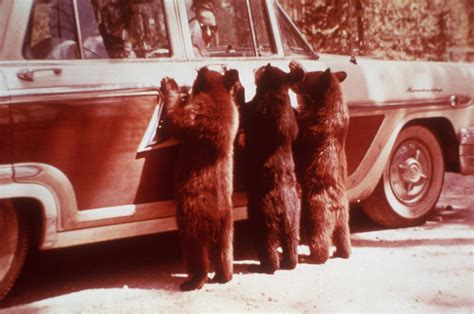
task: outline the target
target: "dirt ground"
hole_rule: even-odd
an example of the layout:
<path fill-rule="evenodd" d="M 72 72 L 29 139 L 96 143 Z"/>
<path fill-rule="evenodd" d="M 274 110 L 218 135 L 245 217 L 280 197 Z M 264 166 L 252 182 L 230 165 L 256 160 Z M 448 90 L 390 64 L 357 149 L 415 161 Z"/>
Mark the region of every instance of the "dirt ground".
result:
<path fill-rule="evenodd" d="M 332 259 L 323 265 L 299 264 L 294 271 L 280 271 L 273 275 L 254 274 L 247 271 L 249 265 L 256 263 L 248 228 L 245 222 L 239 222 L 236 227 L 235 244 L 235 277 L 226 285 L 209 284 L 199 291 L 183 293 L 177 289 L 184 276 L 176 233 L 171 233 L 40 253 L 30 258 L 10 296 L 0 306 L 0 313 L 36 313 L 91 312 L 126 313 L 247 311 L 324 312 L 342 311 L 359 312 L 449 312 L 474 313 L 474 176 L 447 175 L 444 189 L 435 213 L 424 226 L 393 230 L 382 229 L 374 225 L 357 207 L 352 210 L 351 220 L 353 255 L 349 260 Z M 301 253 L 308 253 L 307 246 L 300 246 Z"/>

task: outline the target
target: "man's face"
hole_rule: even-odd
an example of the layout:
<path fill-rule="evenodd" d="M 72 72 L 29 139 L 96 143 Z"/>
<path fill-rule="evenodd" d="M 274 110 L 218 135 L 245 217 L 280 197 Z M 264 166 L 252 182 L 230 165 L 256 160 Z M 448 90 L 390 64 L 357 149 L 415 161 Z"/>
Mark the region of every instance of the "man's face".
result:
<path fill-rule="evenodd" d="M 212 38 L 214 34 L 217 30 L 216 18 L 213 12 L 208 10 L 202 10 L 198 12 L 196 16 L 200 24 L 202 35 L 203 41 L 204 41 L 206 45 L 209 45 Z"/>

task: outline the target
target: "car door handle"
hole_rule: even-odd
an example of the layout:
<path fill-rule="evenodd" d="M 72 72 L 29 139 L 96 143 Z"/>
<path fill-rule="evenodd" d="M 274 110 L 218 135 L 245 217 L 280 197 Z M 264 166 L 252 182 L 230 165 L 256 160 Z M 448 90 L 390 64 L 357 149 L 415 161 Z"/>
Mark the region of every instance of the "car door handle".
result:
<path fill-rule="evenodd" d="M 51 71 L 56 75 L 60 75 L 62 72 L 62 68 L 54 67 L 52 68 L 30 69 L 23 69 L 18 71 L 17 73 L 17 77 L 22 80 L 32 82 L 30 81 L 34 81 L 34 74 L 37 72 Z"/>

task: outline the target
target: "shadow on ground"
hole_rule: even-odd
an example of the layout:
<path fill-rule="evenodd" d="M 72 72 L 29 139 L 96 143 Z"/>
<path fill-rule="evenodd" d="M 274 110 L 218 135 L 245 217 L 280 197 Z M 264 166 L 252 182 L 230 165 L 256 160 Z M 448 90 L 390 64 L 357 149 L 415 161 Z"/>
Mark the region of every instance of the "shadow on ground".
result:
<path fill-rule="evenodd" d="M 90 289 L 132 288 L 176 291 L 185 274 L 181 259 L 179 239 L 176 232 L 162 234 L 58 250 L 33 253 L 29 258 L 18 280 L 10 294 L 0 305 L 0 309 L 33 302 Z M 420 245 L 474 245 L 474 239 L 433 239 L 388 241 L 357 239 L 357 234 L 385 229 L 372 223 L 359 207 L 355 206 L 351 211 L 351 227 L 354 247 L 402 247 Z M 248 225 L 245 221 L 236 223 L 236 229 L 234 250 L 235 258 L 235 274 L 248 274 L 249 261 L 256 260 L 252 240 Z M 467 209 L 438 208 L 425 228 L 440 228 L 447 224 L 474 228 L 473 214 Z"/>
<path fill-rule="evenodd" d="M 183 273 L 180 261 L 179 242 L 176 232 L 157 235 L 129 239 L 50 251 L 35 252 L 29 257 L 25 266 L 10 294 L 0 305 L 0 309 L 41 300 L 84 290 L 107 288 L 121 288 L 125 286 L 137 288 L 161 289 L 174 290 L 182 279 L 171 276 L 171 273 Z M 166 269 L 167 276 L 162 275 Z M 164 277 L 167 282 L 162 282 Z"/>

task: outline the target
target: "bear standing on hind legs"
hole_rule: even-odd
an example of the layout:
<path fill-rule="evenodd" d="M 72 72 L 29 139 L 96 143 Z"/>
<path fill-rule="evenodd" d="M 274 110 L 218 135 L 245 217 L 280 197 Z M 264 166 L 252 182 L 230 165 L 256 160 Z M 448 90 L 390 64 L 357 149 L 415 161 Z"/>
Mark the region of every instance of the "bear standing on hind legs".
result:
<path fill-rule="evenodd" d="M 351 253 L 349 222 L 349 206 L 345 191 L 345 184 L 347 173 L 345 145 L 349 122 L 348 108 L 344 102 L 340 84 L 346 77 L 346 72 L 338 72 L 332 73 L 328 68 L 325 72 L 319 71 L 306 73 L 303 80 L 292 89 L 298 94 L 300 107 L 298 111 L 298 122 L 300 130 L 295 146 L 295 160 L 297 176 L 302 189 L 301 206 L 301 226 L 307 238 L 310 250 L 310 262 L 323 263 L 329 259 L 331 242 L 337 247 L 334 256 L 348 258 Z M 301 68 L 298 64 L 292 63 L 289 67 L 296 68 Z"/>
<path fill-rule="evenodd" d="M 201 67 L 193 84 L 191 93 L 185 101 L 181 96 L 179 87 L 173 79 L 168 78 L 162 79 L 161 86 L 164 97 L 164 107 L 171 133 L 182 141 L 177 162 L 176 185 L 177 215 L 178 230 L 183 248 L 183 254 L 189 278 L 180 285 L 180 289 L 186 291 L 200 288 L 208 281 L 209 259 L 215 268 L 214 282 L 223 283 L 230 281 L 233 274 L 233 241 L 232 196 L 233 146 L 238 127 L 238 112 L 233 95 L 234 85 L 239 84 L 238 72 L 230 69 L 223 74 Z"/>
<path fill-rule="evenodd" d="M 287 73 L 269 64 L 256 71 L 255 80 L 257 87 L 255 96 L 252 101 L 246 104 L 241 104 L 241 122 L 245 137 L 246 182 L 248 197 L 248 215 L 255 239 L 260 265 L 257 271 L 272 274 L 278 269 L 292 269 L 296 267 L 297 261 L 297 247 L 299 240 L 299 202 L 296 189 L 296 181 L 292 151 L 292 143 L 296 138 L 298 131 L 297 121 L 290 103 L 288 92 L 290 85 L 295 83 L 302 79 L 304 72 L 299 69 Z M 279 244 L 283 250 L 283 259 L 281 265 L 277 251 Z"/>

